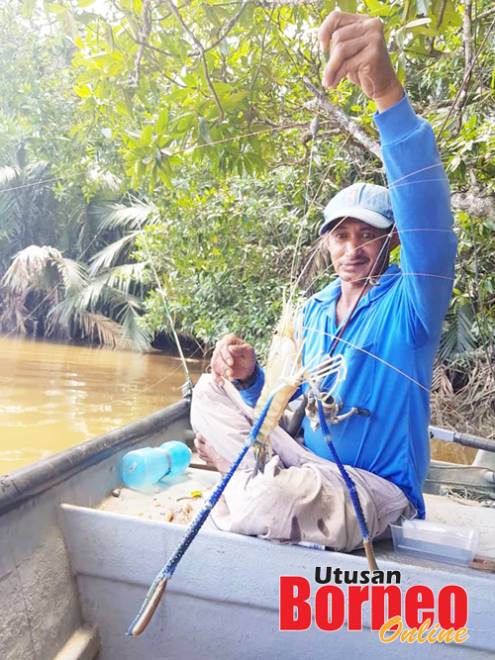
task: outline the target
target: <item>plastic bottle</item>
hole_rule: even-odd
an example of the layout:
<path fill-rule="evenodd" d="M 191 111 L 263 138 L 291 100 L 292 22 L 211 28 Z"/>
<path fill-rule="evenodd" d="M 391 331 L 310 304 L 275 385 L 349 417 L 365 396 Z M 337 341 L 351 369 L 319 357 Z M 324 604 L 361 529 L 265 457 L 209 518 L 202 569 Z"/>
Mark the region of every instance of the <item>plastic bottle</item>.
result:
<path fill-rule="evenodd" d="M 178 441 L 168 441 L 157 447 L 147 447 L 130 451 L 122 457 L 119 468 L 122 481 L 128 488 L 141 489 L 150 488 L 166 477 L 174 477 L 184 472 L 190 464 L 192 453 L 185 443 Z"/>

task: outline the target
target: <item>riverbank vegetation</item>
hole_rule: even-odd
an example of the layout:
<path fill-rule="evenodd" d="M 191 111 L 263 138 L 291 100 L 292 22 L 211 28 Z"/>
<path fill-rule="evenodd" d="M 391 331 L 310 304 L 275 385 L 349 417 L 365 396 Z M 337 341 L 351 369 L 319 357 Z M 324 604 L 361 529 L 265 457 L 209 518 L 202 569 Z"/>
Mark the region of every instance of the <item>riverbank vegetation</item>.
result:
<path fill-rule="evenodd" d="M 296 281 L 302 296 L 332 276 L 315 266 L 314 241 L 323 206 L 334 192 L 356 180 L 385 182 L 372 117 L 374 106 L 354 87 L 344 82 L 329 94 L 319 91 L 322 66 L 315 29 L 336 2 L 263 1 L 225 2 L 127 0 L 107 1 L 78 0 L 41 3 L 25 0 L 0 8 L 0 271 L 0 330 L 5 333 L 25 333 L 145 349 L 175 328 L 183 336 L 207 349 L 226 331 L 239 333 L 260 347 L 266 344 L 284 298 Z M 417 0 L 408 2 L 342 0 L 339 8 L 382 17 L 394 61 L 417 111 L 432 123 L 452 186 L 459 254 L 454 292 L 440 347 L 433 401 L 439 415 L 460 415 L 476 429 L 493 434 L 495 301 L 495 163 L 493 157 L 495 142 L 495 13 L 491 0 Z"/>

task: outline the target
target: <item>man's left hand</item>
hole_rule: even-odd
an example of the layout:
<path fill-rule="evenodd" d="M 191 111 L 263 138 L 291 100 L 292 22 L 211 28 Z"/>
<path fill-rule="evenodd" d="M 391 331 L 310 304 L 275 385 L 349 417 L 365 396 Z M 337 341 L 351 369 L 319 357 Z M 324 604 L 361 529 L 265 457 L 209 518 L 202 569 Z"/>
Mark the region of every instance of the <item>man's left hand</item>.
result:
<path fill-rule="evenodd" d="M 319 30 L 319 37 L 322 50 L 326 53 L 330 48 L 330 57 L 324 70 L 323 83 L 324 87 L 334 87 L 345 78 L 358 85 L 368 97 L 374 99 L 380 111 L 384 110 L 398 102 L 402 98 L 404 91 L 393 69 L 384 39 L 383 26 L 381 19 L 338 11 L 333 11 L 326 17 Z"/>

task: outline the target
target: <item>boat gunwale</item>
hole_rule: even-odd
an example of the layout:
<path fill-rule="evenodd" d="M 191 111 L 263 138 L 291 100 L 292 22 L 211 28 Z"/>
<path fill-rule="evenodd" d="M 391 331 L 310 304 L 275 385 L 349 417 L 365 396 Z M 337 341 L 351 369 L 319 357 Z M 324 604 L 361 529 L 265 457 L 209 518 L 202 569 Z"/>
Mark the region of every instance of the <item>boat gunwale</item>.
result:
<path fill-rule="evenodd" d="M 18 469 L 7 475 L 0 475 L 0 516 L 30 499 L 67 480 L 87 468 L 97 464 L 148 434 L 176 421 L 187 415 L 190 408 L 190 400 L 183 399 L 141 419 L 60 452 L 26 467 Z"/>

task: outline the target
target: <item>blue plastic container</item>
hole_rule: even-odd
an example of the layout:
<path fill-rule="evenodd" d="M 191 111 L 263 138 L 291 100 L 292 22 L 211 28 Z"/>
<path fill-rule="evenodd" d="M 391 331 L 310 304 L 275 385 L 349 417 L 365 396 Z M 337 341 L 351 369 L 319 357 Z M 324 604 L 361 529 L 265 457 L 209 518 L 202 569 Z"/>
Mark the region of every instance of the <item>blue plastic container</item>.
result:
<path fill-rule="evenodd" d="M 126 487 L 137 489 L 146 489 L 155 485 L 164 479 L 176 476 L 184 472 L 190 464 L 192 453 L 185 443 L 177 441 L 169 441 L 164 443 L 159 447 L 148 447 L 130 451 L 122 457 L 119 468 L 121 478 Z"/>

